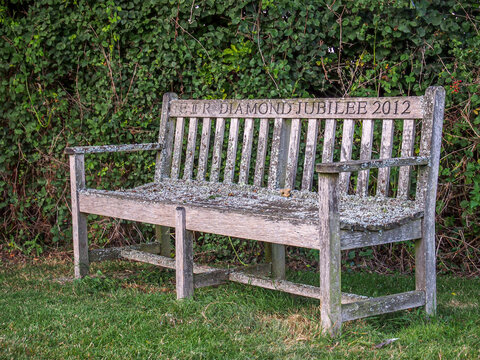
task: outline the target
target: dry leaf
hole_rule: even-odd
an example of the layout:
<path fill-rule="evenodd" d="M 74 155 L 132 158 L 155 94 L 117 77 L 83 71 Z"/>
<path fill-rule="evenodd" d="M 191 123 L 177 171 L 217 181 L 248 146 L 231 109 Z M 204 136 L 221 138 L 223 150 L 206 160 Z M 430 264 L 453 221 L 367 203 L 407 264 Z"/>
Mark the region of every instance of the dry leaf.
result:
<path fill-rule="evenodd" d="M 283 189 L 280 189 L 280 192 L 281 196 L 286 197 L 290 197 L 291 195 L 291 189 L 287 188 Z"/>

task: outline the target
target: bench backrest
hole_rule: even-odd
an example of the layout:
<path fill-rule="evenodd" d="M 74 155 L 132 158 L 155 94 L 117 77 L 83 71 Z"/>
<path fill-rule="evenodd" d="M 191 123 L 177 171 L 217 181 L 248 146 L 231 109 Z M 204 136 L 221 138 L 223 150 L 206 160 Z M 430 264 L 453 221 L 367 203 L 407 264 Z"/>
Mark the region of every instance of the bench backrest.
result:
<path fill-rule="evenodd" d="M 158 156 L 155 180 L 160 181 L 165 178 L 247 184 L 277 188 L 308 190 L 314 189 L 314 163 L 361 159 L 402 157 L 409 156 L 432 156 L 437 168 L 443 115 L 444 89 L 439 87 L 430 87 L 424 96 L 404 97 L 322 99 L 254 100 L 179 100 L 175 94 L 169 93 L 164 95 L 159 140 L 165 144 Z M 406 166 L 395 170 L 384 168 L 370 172 L 365 170 L 353 175 L 343 172 L 340 179 L 340 192 L 353 192 L 361 196 L 370 195 L 394 196 L 402 198 L 412 197 L 411 185 L 415 182 L 411 166 Z M 417 174 L 416 198 L 422 198 L 431 167 L 426 167 Z"/>

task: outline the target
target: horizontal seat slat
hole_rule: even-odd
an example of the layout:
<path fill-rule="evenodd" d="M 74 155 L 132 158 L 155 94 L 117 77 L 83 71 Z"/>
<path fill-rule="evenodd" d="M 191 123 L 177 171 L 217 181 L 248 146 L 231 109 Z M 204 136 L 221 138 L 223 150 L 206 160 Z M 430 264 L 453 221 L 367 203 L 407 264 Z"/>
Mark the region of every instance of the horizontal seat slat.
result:
<path fill-rule="evenodd" d="M 423 96 L 412 96 L 408 97 L 355 98 L 292 99 L 274 99 L 240 100 L 231 99 L 221 100 L 171 100 L 170 105 L 170 117 L 213 117 L 236 118 L 295 118 L 308 119 L 312 118 L 323 119 L 337 118 L 342 119 L 356 119 L 360 118 L 375 119 L 418 119 L 423 117 Z"/>

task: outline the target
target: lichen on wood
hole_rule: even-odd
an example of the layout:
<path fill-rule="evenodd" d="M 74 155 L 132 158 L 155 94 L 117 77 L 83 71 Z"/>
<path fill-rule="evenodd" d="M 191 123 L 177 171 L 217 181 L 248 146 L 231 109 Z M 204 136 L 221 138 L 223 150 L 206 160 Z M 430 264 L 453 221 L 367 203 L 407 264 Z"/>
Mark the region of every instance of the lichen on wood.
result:
<path fill-rule="evenodd" d="M 186 181 L 169 179 L 158 183 L 150 183 L 134 189 L 112 191 L 88 189 L 83 191 L 92 195 L 106 195 L 137 200 L 143 202 L 162 202 L 170 204 L 195 206 L 247 213 L 269 218 L 290 219 L 294 222 L 307 223 L 311 224 L 318 222 L 318 198 L 315 193 L 308 191 L 291 190 L 288 197 L 285 196 L 285 189 L 275 190 L 250 185 L 224 184 L 193 180 Z M 362 231 L 366 230 L 375 231 L 390 229 L 422 216 L 423 212 L 414 201 L 393 198 L 377 197 L 358 197 L 354 195 L 342 195 L 339 200 L 339 210 L 341 229 Z"/>

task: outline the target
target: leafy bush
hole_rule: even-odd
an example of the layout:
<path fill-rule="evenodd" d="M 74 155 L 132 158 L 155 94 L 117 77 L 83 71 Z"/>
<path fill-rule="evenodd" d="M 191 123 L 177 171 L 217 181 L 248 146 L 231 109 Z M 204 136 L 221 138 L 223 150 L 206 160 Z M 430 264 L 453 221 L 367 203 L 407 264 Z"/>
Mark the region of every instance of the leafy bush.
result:
<path fill-rule="evenodd" d="M 423 94 L 429 85 L 444 85 L 448 91 L 438 203 L 439 242 L 445 267 L 461 266 L 470 271 L 479 271 L 480 161 L 478 146 L 480 139 L 480 17 L 478 1 L 434 0 L 373 1 L 296 1 L 128 0 L 86 1 L 40 0 L 0 2 L 0 95 L 2 102 L 0 109 L 0 144 L 3 150 L 0 155 L 1 231 L 4 247 L 38 252 L 45 247 L 66 246 L 70 241 L 68 166 L 62 150 L 68 145 L 147 142 L 155 140 L 163 92 L 174 91 L 183 97 L 210 98 L 411 95 Z M 141 154 L 135 157 L 93 156 L 87 158 L 87 182 L 96 186 L 131 186 L 151 179 L 154 158 Z M 110 223 L 93 217 L 90 235 L 92 242 L 113 241 L 120 235 L 138 237 L 130 224 Z"/>

